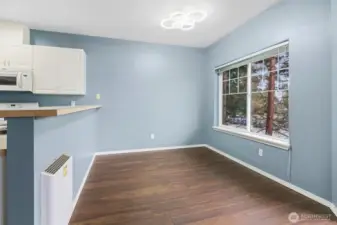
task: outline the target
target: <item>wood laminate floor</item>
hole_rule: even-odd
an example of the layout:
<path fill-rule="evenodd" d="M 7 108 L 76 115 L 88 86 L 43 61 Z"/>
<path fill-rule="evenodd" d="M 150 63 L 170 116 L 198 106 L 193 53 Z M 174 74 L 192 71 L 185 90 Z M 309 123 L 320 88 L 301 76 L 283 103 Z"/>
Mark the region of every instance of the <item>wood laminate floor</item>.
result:
<path fill-rule="evenodd" d="M 296 224 L 335 224 L 331 211 L 325 207 L 233 162 L 206 148 L 189 149 L 130 154 L 103 156 L 97 156 L 71 220 L 70 225 L 185 225 L 275 225 L 291 224 L 288 219 L 289 213 L 296 211 L 304 220 L 311 216 L 322 219 L 330 217 L 330 220 L 305 220 Z"/>

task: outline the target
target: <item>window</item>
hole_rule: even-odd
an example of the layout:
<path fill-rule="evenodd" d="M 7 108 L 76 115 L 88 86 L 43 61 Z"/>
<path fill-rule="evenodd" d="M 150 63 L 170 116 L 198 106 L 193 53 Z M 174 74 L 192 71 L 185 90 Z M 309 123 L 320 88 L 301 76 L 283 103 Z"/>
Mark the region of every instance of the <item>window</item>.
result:
<path fill-rule="evenodd" d="M 287 148 L 289 141 L 289 95 L 288 91 L 289 87 L 289 57 L 288 42 L 285 42 L 234 62 L 221 67 L 216 70 L 219 75 L 219 123 L 217 128 L 227 131 L 256 139 L 263 142 L 267 140 L 268 143 L 281 143 L 282 147 Z"/>

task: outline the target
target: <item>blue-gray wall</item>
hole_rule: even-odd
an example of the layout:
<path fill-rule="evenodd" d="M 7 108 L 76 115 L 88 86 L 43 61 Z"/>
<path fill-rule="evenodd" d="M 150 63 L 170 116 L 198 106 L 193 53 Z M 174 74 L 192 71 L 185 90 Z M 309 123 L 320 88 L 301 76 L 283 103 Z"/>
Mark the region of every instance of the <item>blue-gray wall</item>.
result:
<path fill-rule="evenodd" d="M 98 141 L 97 130 L 99 109 L 64 116 L 39 119 L 34 120 L 34 191 L 35 225 L 40 225 L 40 181 L 41 171 L 44 171 L 50 164 L 52 162 L 62 154 L 66 154 L 73 157 L 73 199 L 75 199 L 86 172 L 94 155 L 98 148 Z"/>
<path fill-rule="evenodd" d="M 7 225 L 14 225 L 18 224 L 29 225 L 34 225 L 34 122 L 33 118 L 16 118 L 8 120 L 7 150 L 6 164 L 7 162 L 6 171 L 6 178 L 7 214 L 6 212 Z"/>
<path fill-rule="evenodd" d="M 83 97 L 49 96 L 36 96 L 26 93 L 6 93 L 6 95 L 0 95 L 0 101 L 38 101 L 43 105 L 50 105 L 69 104 L 73 100 L 77 100 L 77 104 L 99 104 L 103 106 L 99 113 L 98 129 L 99 142 L 98 151 L 105 151 L 153 147 L 176 146 L 201 143 L 200 138 L 202 104 L 201 100 L 202 79 L 205 57 L 201 49 L 151 44 L 85 36 L 37 31 L 32 30 L 31 35 L 32 44 L 77 48 L 83 48 L 87 54 L 87 95 Z M 95 99 L 97 93 L 101 93 L 101 101 Z M 150 133 L 155 133 L 155 140 L 150 139 Z"/>
<path fill-rule="evenodd" d="M 331 39 L 332 63 L 332 71 L 331 75 L 332 79 L 331 85 L 332 91 L 332 103 L 331 101 L 332 107 L 332 149 L 332 173 L 331 171 L 332 179 L 332 200 L 335 205 L 337 205 L 337 3 L 335 0 L 331 0 L 331 29 L 332 33 Z"/>
<path fill-rule="evenodd" d="M 151 44 L 83 36 L 33 31 L 31 39 L 33 44 L 80 48 L 84 49 L 87 54 L 87 96 L 78 99 L 78 104 L 100 104 L 104 107 L 99 112 L 98 130 L 99 140 L 99 151 L 106 151 L 128 149 L 195 144 L 199 142 L 201 114 L 201 97 L 203 60 L 204 56 L 202 50 L 193 48 L 188 48 Z M 60 101 L 59 97 L 55 102 L 69 104 L 71 98 L 65 98 Z M 95 100 L 96 93 L 101 93 L 101 101 Z M 155 134 L 155 140 L 150 139 L 151 132 Z M 45 102 L 55 101 L 47 98 Z"/>
<path fill-rule="evenodd" d="M 209 47 L 207 52 L 208 58 L 208 68 L 204 102 L 205 117 L 203 134 L 207 136 L 208 144 L 218 148 L 265 171 L 277 176 L 328 200 L 331 200 L 331 87 L 331 78 L 330 41 L 329 30 L 330 0 L 284 0 L 242 26 L 223 39 Z M 215 74 L 211 71 L 217 66 L 280 42 L 286 40 L 290 40 L 290 72 L 291 76 L 290 97 L 290 130 L 292 153 L 221 133 L 212 130 L 214 115 L 216 111 L 214 101 L 216 94 L 216 83 Z M 264 149 L 264 157 L 259 157 L 257 153 L 259 147 Z M 288 173 L 290 159 L 292 160 L 290 173 Z"/>

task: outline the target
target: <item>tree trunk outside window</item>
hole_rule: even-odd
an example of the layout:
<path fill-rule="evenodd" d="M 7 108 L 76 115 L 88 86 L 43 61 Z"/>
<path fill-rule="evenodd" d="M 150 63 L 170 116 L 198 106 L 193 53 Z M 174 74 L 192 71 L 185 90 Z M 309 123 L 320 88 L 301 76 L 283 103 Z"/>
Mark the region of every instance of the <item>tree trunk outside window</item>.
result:
<path fill-rule="evenodd" d="M 275 111 L 274 101 L 275 91 L 275 81 L 277 73 L 276 68 L 276 58 L 274 57 L 270 59 L 271 69 L 272 73 L 271 71 L 269 77 L 268 92 L 268 100 L 267 113 L 266 132 L 267 135 L 272 135 L 273 131 L 273 119 Z"/>

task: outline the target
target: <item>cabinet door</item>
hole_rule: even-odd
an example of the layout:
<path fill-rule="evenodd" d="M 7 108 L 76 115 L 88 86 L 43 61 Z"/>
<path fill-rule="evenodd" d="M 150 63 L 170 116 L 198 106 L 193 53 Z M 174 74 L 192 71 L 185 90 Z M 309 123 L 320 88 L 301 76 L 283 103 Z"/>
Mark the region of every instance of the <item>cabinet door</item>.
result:
<path fill-rule="evenodd" d="M 84 83 L 84 73 L 85 73 L 83 64 L 84 62 L 83 56 L 84 52 L 83 50 L 76 49 L 60 48 L 60 54 L 63 58 L 59 60 L 60 65 L 59 66 L 59 72 L 60 76 L 59 83 L 60 81 L 59 92 L 65 94 L 84 94 L 82 90 Z"/>
<path fill-rule="evenodd" d="M 33 59 L 34 57 L 33 66 L 33 73 L 34 77 L 33 82 L 33 92 L 39 94 L 58 94 L 58 88 L 59 86 L 58 81 L 58 77 L 59 71 L 58 61 L 61 57 L 60 58 L 59 52 L 56 48 L 41 46 L 33 46 Z"/>
<path fill-rule="evenodd" d="M 31 70 L 32 68 L 33 61 L 32 56 L 33 58 L 32 46 L 28 45 L 19 45 L 15 46 L 12 46 L 8 47 L 7 52 L 6 50 L 7 65 L 10 70 Z"/>
<path fill-rule="evenodd" d="M 78 95 L 85 94 L 83 88 L 85 85 L 85 59 L 83 55 L 85 55 L 83 50 L 75 49 L 62 48 L 39 46 L 34 46 L 34 93 L 45 94 L 51 94 Z"/>

